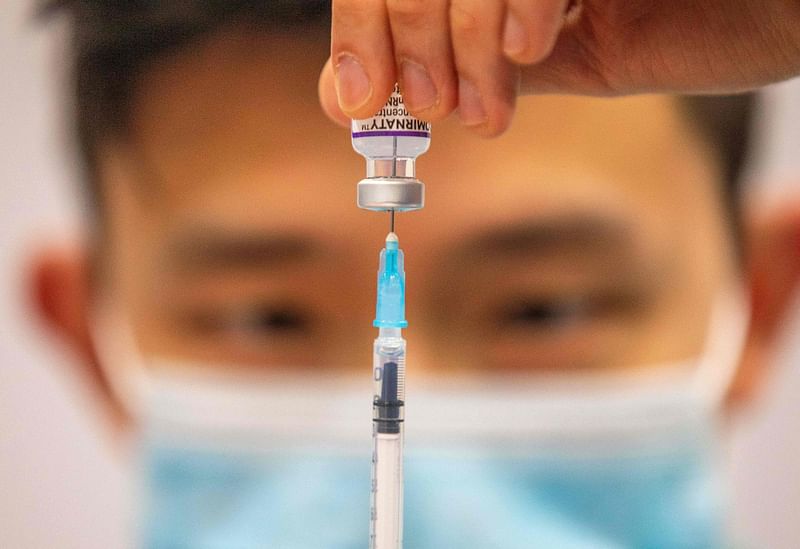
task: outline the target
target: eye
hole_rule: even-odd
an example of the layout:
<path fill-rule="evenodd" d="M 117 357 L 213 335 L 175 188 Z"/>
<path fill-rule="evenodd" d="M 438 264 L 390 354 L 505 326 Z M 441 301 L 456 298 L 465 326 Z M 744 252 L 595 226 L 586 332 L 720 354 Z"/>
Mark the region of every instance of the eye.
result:
<path fill-rule="evenodd" d="M 498 323 L 504 328 L 553 330 L 568 327 L 586 320 L 591 312 L 586 300 L 578 298 L 570 299 L 528 299 L 524 298 L 515 300 L 499 308 L 497 316 Z"/>
<path fill-rule="evenodd" d="M 245 313 L 238 318 L 234 316 L 232 324 L 239 326 L 243 329 L 254 332 L 288 332 L 297 331 L 299 332 L 307 330 L 309 325 L 308 318 L 300 310 L 291 308 L 256 308 Z"/>
<path fill-rule="evenodd" d="M 288 305 L 261 305 L 238 308 L 231 308 L 214 311 L 197 311 L 190 314 L 190 321 L 194 329 L 206 333 L 212 333 L 231 336 L 248 337 L 267 337 L 301 335 L 310 332 L 312 323 L 311 315 L 300 307 Z"/>

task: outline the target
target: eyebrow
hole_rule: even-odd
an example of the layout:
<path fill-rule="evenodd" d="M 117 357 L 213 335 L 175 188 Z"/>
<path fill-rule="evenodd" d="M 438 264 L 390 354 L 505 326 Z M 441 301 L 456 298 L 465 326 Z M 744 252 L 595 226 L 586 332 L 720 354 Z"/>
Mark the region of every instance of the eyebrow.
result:
<path fill-rule="evenodd" d="M 576 253 L 622 255 L 633 247 L 633 228 L 619 219 L 590 213 L 569 213 L 542 219 L 519 220 L 499 228 L 485 229 L 463 239 L 455 250 L 458 256 L 468 259 L 556 255 L 560 253 Z M 200 274 L 231 269 L 276 269 L 290 264 L 311 260 L 320 255 L 322 249 L 313 238 L 299 233 L 281 233 L 241 232 L 213 227 L 202 227 L 189 230 L 172 239 L 164 251 L 164 265 L 170 270 Z"/>
<path fill-rule="evenodd" d="M 634 246 L 634 231 L 631 225 L 619 219 L 592 213 L 570 213 L 541 219 L 531 219 L 514 222 L 508 226 L 486 230 L 466 239 L 461 248 L 463 255 L 470 257 L 536 255 L 548 255 L 568 252 L 611 253 L 618 255 L 623 250 L 631 250 Z"/>
<path fill-rule="evenodd" d="M 279 268 L 287 264 L 305 261 L 311 259 L 319 254 L 320 248 L 312 238 L 302 234 L 282 233 L 237 232 L 228 229 L 202 228 L 189 231 L 176 237 L 167 245 L 163 256 L 165 265 L 171 270 L 201 273 L 220 270 L 235 269 L 259 269 Z"/>

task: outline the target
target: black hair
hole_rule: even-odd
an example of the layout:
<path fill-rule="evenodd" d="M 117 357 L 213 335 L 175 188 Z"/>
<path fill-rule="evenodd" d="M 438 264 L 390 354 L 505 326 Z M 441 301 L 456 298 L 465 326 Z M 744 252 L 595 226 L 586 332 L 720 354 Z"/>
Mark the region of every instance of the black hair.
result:
<path fill-rule="evenodd" d="M 65 13 L 70 19 L 70 54 L 72 66 L 72 125 L 75 131 L 91 215 L 102 218 L 103 206 L 103 186 L 98 173 L 100 146 L 110 138 L 124 137 L 129 127 L 133 92 L 145 68 L 154 61 L 176 50 L 186 47 L 228 25 L 242 23 L 263 27 L 267 31 L 292 31 L 302 29 L 305 35 L 312 31 L 326 34 L 330 18 L 330 0 L 44 0 L 39 7 L 38 15 L 43 18 Z"/>
<path fill-rule="evenodd" d="M 102 187 L 97 177 L 98 145 L 110 137 L 123 136 L 128 126 L 132 91 L 146 64 L 176 49 L 182 48 L 231 23 L 244 22 L 262 25 L 267 29 L 282 31 L 313 28 L 325 31 L 330 22 L 330 0 L 46 0 L 39 9 L 43 16 L 61 12 L 67 12 L 72 18 L 72 38 L 74 113 L 78 141 L 89 188 L 89 200 L 95 205 L 95 214 L 102 209 Z M 752 93 L 732 96 L 701 96 L 681 98 L 680 104 L 699 135 L 717 157 L 723 178 L 723 196 L 737 231 L 739 219 L 740 176 L 748 147 L 754 106 Z"/>
<path fill-rule="evenodd" d="M 756 93 L 743 93 L 734 95 L 696 96 L 685 96 L 680 98 L 680 105 L 703 141 L 708 144 L 717 161 L 722 179 L 722 196 L 735 241 L 737 254 L 742 258 L 744 253 L 743 242 L 742 196 L 743 172 L 749 157 L 748 153 L 752 144 L 754 120 L 757 106 Z"/>

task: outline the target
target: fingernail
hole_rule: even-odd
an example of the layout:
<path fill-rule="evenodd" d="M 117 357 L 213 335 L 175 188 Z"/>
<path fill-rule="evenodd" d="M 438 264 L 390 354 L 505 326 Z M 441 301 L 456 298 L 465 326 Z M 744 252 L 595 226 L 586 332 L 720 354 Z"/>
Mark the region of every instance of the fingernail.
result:
<path fill-rule="evenodd" d="M 337 93 L 340 106 L 345 112 L 356 110 L 369 100 L 372 93 L 372 85 L 368 76 L 362 65 L 356 58 L 349 54 L 342 54 L 337 59 L 337 63 L 335 67 L 337 87 Z"/>
<path fill-rule="evenodd" d="M 506 18 L 505 24 L 503 46 L 504 53 L 510 56 L 516 56 L 522 54 L 528 49 L 529 41 L 526 30 L 519 19 L 513 12 L 509 11 Z"/>
<path fill-rule="evenodd" d="M 438 91 L 427 71 L 422 65 L 412 61 L 406 60 L 402 62 L 402 89 L 404 101 L 411 110 L 422 111 L 434 106 L 438 100 Z"/>
<path fill-rule="evenodd" d="M 470 82 L 464 79 L 459 79 L 459 105 L 458 109 L 461 120 L 467 126 L 474 126 L 482 124 L 486 122 L 487 118 L 480 95 L 476 87 Z"/>

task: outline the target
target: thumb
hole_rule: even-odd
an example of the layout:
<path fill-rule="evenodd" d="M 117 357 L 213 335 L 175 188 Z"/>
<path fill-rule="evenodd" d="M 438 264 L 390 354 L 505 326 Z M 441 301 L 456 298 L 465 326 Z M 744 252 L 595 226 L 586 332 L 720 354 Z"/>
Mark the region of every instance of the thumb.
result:
<path fill-rule="evenodd" d="M 318 86 L 318 93 L 321 106 L 326 115 L 337 124 L 350 128 L 351 119 L 343 112 L 339 106 L 337 94 L 335 86 L 335 79 L 332 65 L 330 57 L 321 71 Z"/>

